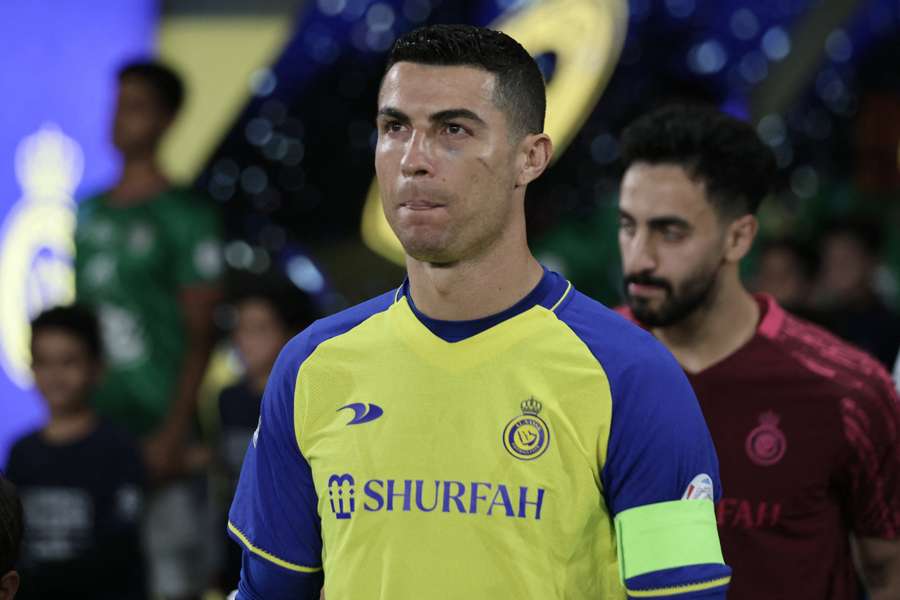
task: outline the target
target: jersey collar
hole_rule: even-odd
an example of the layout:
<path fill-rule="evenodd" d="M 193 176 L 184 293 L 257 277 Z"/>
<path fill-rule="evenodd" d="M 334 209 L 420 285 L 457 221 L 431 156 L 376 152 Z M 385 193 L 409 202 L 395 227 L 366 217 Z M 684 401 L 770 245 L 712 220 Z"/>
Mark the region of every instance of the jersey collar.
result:
<path fill-rule="evenodd" d="M 571 285 L 567 280 L 558 274 L 544 267 L 544 274 L 533 290 L 510 308 L 490 316 L 474 320 L 452 321 L 434 319 L 420 312 L 415 305 L 410 293 L 408 278 L 402 285 L 395 296 L 395 302 L 405 297 L 410 308 L 417 320 L 436 336 L 447 342 L 457 342 L 472 337 L 520 314 L 538 305 L 553 311 L 570 295 Z"/>

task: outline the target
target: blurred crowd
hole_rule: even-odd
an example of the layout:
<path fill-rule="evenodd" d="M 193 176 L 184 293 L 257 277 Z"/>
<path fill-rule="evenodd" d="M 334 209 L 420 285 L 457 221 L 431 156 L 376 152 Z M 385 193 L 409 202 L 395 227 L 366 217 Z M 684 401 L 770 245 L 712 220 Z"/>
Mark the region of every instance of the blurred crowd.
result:
<path fill-rule="evenodd" d="M 51 417 L 44 428 L 17 441 L 4 474 L 14 483 L 23 502 L 26 526 L 22 553 L 16 565 L 22 580 L 18 598 L 64 598 L 74 589 L 91 590 L 83 597 L 192 599 L 235 589 L 240 571 L 240 548 L 226 537 L 226 517 L 243 458 L 259 418 L 259 406 L 269 373 L 284 343 L 320 315 L 314 301 L 280 275 L 250 276 L 225 273 L 221 258 L 222 233 L 215 210 L 200 196 L 170 183 L 156 161 L 159 143 L 180 108 L 184 92 L 176 74 L 158 63 L 135 63 L 121 69 L 113 140 L 123 159 L 122 177 L 107 191 L 80 204 L 76 237 L 76 305 L 47 310 L 33 321 L 31 346 L 36 386 L 46 403 Z M 894 243 L 889 227 L 892 204 L 872 211 L 834 213 L 813 232 L 765 231 L 749 279 L 754 290 L 771 294 L 786 308 L 868 351 L 891 369 L 900 347 L 897 281 L 885 248 Z M 201 385 L 215 347 L 229 347 L 240 363 L 240 378 L 203 403 Z M 896 161 L 880 175 L 863 168 L 859 184 L 884 195 L 900 188 Z M 200 428 L 200 414 L 211 414 L 215 427 Z M 891 150 L 897 159 L 897 139 Z"/>

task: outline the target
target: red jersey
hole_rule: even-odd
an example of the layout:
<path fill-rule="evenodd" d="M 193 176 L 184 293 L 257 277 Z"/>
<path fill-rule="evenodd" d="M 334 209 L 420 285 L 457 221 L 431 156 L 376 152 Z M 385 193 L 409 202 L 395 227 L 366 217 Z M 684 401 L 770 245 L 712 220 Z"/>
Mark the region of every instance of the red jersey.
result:
<path fill-rule="evenodd" d="M 789 599 L 858 600 L 859 582 L 851 556 L 849 537 L 896 539 L 900 534 L 900 402 L 889 375 L 875 359 L 816 326 L 787 313 L 770 296 L 757 296 L 762 315 L 755 336 L 736 352 L 699 373 L 688 375 L 702 408 L 718 452 L 723 492 L 716 511 L 725 560 L 733 570 L 729 600 Z M 635 321 L 627 307 L 618 312 Z"/>

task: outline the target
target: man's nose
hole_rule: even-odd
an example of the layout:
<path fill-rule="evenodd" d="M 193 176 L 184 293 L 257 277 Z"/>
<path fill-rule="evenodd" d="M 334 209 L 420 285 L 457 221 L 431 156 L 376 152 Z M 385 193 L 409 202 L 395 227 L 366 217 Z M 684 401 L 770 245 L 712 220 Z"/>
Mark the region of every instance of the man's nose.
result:
<path fill-rule="evenodd" d="M 433 163 L 431 153 L 431 142 L 424 133 L 414 131 L 408 140 L 401 161 L 401 170 L 403 175 L 409 177 L 420 176 L 433 174 Z"/>
<path fill-rule="evenodd" d="M 658 266 L 658 254 L 649 237 L 646 233 L 638 231 L 628 242 L 623 249 L 624 265 L 626 273 L 632 273 L 653 272 Z"/>

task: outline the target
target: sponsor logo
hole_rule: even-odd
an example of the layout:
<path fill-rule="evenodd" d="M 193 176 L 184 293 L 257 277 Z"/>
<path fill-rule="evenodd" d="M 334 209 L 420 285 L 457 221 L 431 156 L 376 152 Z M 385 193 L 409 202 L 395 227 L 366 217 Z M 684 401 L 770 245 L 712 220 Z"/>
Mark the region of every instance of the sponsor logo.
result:
<path fill-rule="evenodd" d="M 777 464 L 783 457 L 786 451 L 787 442 L 784 433 L 777 427 L 780 419 L 773 411 L 767 411 L 759 416 L 759 425 L 748 434 L 745 443 L 745 450 L 748 457 L 753 463 L 759 466 L 771 466 Z"/>
<path fill-rule="evenodd" d="M 453 513 L 540 520 L 542 513 L 545 489 L 525 486 L 514 486 L 500 483 L 424 480 L 371 479 L 357 484 L 356 479 L 349 473 L 331 475 L 328 480 L 328 490 L 331 511 L 337 519 L 345 520 L 353 517 L 354 513 L 386 512 Z M 357 494 L 357 485 L 363 493 Z"/>
<path fill-rule="evenodd" d="M 716 506 L 717 523 L 720 528 L 749 529 L 765 529 L 772 528 L 779 524 L 782 513 L 782 503 L 775 501 L 742 499 L 736 498 L 723 498 Z"/>
<path fill-rule="evenodd" d="M 542 411 L 542 404 L 534 398 L 530 398 L 521 403 L 522 414 L 513 418 L 506 426 L 502 435 L 502 440 L 505 448 L 514 457 L 521 460 L 533 460 L 545 453 L 550 443 L 550 432 L 547 423 L 537 415 Z"/>
<path fill-rule="evenodd" d="M 333 475 L 329 478 L 328 483 L 329 497 L 331 509 L 337 519 L 350 519 L 355 509 L 355 479 L 349 474 L 343 474 L 341 475 Z"/>
<path fill-rule="evenodd" d="M 702 473 L 694 477 L 686 489 L 682 497 L 683 500 L 714 500 L 714 485 L 711 478 L 708 474 Z"/>
<path fill-rule="evenodd" d="M 354 411 L 354 416 L 352 420 L 347 423 L 347 425 L 356 425 L 370 422 L 382 416 L 384 411 L 381 407 L 375 404 L 356 403 L 352 403 L 341 407 L 338 410 L 350 409 Z"/>

